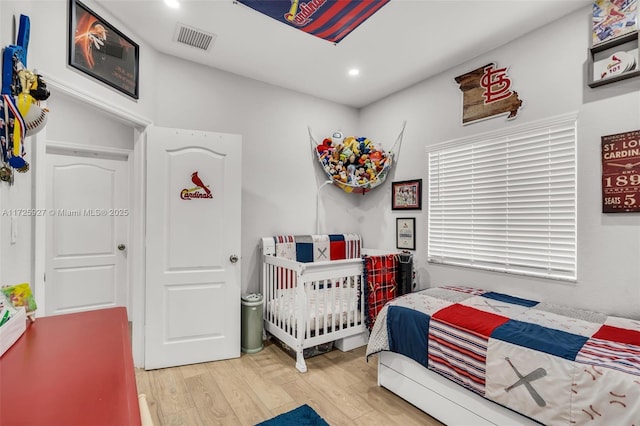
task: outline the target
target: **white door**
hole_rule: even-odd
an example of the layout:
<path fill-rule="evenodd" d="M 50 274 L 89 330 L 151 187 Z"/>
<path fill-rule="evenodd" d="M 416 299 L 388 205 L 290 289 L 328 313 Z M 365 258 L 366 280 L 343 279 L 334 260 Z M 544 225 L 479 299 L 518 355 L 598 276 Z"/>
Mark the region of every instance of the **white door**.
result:
<path fill-rule="evenodd" d="M 152 369 L 238 357 L 240 353 L 240 284 L 241 146 L 241 136 L 233 135 L 150 127 L 147 136 L 146 300 L 145 331 L 145 369 Z"/>
<path fill-rule="evenodd" d="M 128 292 L 126 248 L 128 231 L 129 200 L 128 165 L 126 157 L 116 159 L 47 153 L 46 230 L 45 299 L 45 316 L 118 306 L 127 306 Z"/>

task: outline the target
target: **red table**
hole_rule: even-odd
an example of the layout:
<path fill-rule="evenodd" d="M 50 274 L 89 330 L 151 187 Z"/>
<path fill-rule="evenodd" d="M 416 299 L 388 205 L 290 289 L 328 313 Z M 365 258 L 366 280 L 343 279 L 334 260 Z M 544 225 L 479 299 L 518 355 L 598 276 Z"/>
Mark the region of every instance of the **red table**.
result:
<path fill-rule="evenodd" d="M 126 310 L 121 307 L 39 318 L 33 323 L 27 325 L 27 330 L 9 350 L 0 358 L 0 425 L 68 426 L 83 425 L 127 426 L 141 424 Z"/>

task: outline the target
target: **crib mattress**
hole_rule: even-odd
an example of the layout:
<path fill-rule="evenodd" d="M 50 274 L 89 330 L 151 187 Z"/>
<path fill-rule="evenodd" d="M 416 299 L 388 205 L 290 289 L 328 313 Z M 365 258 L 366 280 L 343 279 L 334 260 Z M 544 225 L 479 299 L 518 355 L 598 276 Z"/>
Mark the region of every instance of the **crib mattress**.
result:
<path fill-rule="evenodd" d="M 325 312 L 327 317 L 326 322 L 328 327 L 335 326 L 352 322 L 359 317 L 360 313 L 358 309 L 358 293 L 356 288 L 346 287 L 336 287 L 306 291 L 306 320 L 312 331 L 325 329 Z M 277 319 L 273 322 L 283 321 L 285 325 L 295 326 L 297 322 L 296 299 L 296 288 L 282 289 L 277 291 L 277 297 L 267 303 L 267 310 Z M 316 328 L 316 317 L 318 323 Z"/>

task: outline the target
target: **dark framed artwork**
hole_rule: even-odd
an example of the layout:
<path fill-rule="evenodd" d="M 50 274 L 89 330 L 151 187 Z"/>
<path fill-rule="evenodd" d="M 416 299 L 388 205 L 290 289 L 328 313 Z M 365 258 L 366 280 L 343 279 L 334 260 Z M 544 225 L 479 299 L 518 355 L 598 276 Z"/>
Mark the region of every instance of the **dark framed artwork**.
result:
<path fill-rule="evenodd" d="M 415 218 L 396 218 L 396 248 L 401 249 L 415 250 L 416 245 L 415 242 Z"/>
<path fill-rule="evenodd" d="M 68 65 L 118 90 L 135 99 L 139 99 L 139 46 L 102 18 L 78 0 L 69 0 L 69 29 L 68 52 Z"/>
<path fill-rule="evenodd" d="M 611 213 L 640 212 L 640 129 L 601 137 L 602 185 L 602 213 Z"/>
<path fill-rule="evenodd" d="M 417 179 L 413 180 L 392 182 L 392 210 L 420 210 L 422 207 L 422 179 Z"/>

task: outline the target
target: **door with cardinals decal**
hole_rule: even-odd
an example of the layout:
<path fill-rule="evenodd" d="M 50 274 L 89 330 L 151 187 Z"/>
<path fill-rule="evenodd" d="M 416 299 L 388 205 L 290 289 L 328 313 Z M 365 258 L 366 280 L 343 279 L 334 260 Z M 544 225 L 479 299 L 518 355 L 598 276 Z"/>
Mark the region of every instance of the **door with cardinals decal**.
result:
<path fill-rule="evenodd" d="M 151 127 L 147 131 L 146 285 L 145 322 L 145 370 L 240 357 L 240 324 L 241 264 L 240 260 L 241 172 L 241 136 L 235 135 Z"/>

